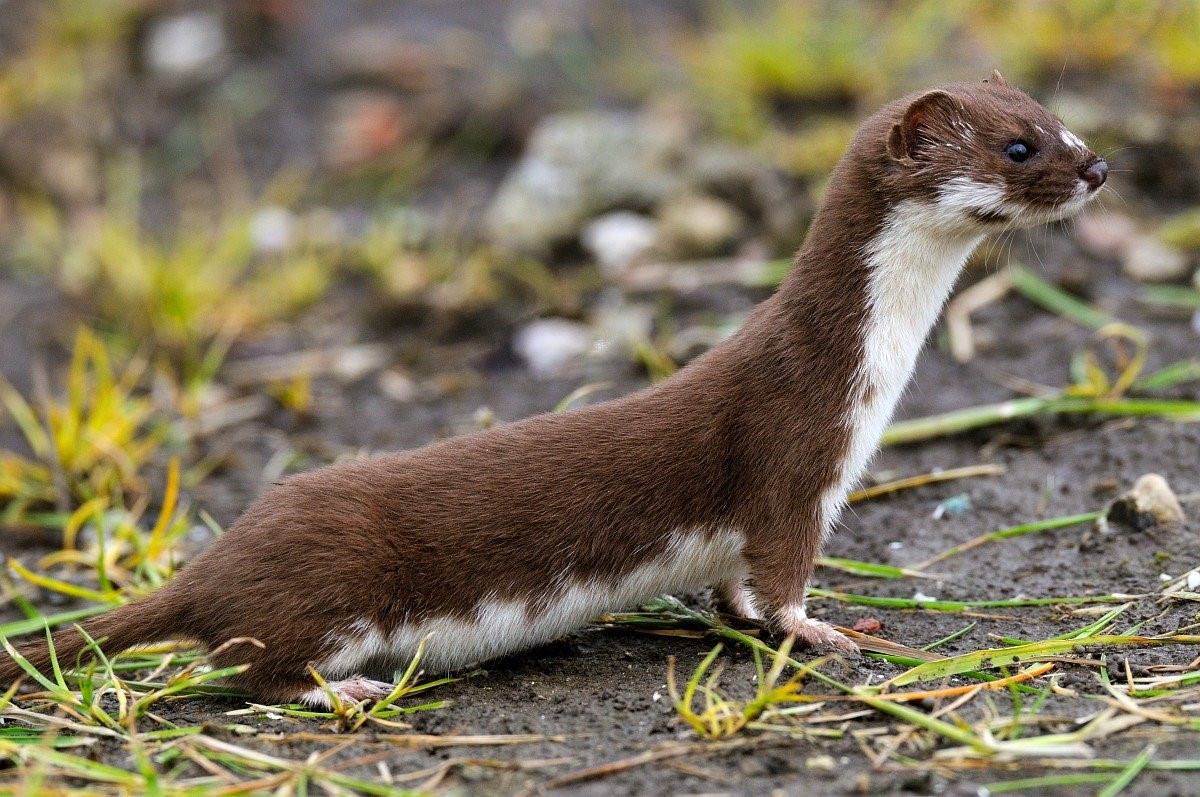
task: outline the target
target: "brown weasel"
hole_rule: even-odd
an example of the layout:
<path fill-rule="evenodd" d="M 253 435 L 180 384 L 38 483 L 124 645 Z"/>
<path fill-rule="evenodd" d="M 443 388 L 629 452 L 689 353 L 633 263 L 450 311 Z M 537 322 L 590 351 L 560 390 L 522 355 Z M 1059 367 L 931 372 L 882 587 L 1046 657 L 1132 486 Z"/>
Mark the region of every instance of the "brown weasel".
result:
<path fill-rule="evenodd" d="M 453 669 L 556 638 L 602 612 L 624 608 L 657 594 L 716 584 L 737 609 L 811 645 L 853 650 L 852 642 L 805 613 L 805 588 L 823 540 L 881 437 L 925 339 L 967 257 L 989 232 L 1058 220 L 1082 208 L 1105 181 L 1108 166 L 1046 109 L 994 73 L 987 81 L 951 85 L 895 101 L 864 121 L 837 167 L 793 268 L 777 292 L 756 309 L 739 332 L 670 378 L 636 394 L 561 414 L 543 415 L 410 451 L 339 464 L 291 477 L 272 489 L 160 591 L 82 624 L 110 652 L 172 636 L 198 640 L 213 650 L 232 638 L 256 638 L 264 646 L 238 645 L 216 653 L 214 665 L 250 664 L 236 682 L 260 699 L 327 702 L 306 671 L 310 662 L 347 699 L 378 698 L 390 687 L 359 675 L 391 674 L 427 635 L 426 668 Z M 60 660 L 72 664 L 85 646 L 76 630 L 62 630 L 53 637 Z M 20 650 L 38 668 L 49 666 L 45 642 L 32 642 Z M 0 664 L 0 683 L 12 682 L 21 671 L 10 660 Z"/>

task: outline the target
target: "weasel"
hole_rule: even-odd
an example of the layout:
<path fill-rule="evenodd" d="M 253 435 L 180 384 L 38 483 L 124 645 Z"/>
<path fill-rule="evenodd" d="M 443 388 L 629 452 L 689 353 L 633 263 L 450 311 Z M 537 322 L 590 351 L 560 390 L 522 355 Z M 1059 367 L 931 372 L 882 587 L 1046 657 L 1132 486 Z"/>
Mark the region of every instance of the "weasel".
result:
<path fill-rule="evenodd" d="M 815 646 L 851 651 L 854 643 L 805 612 L 805 589 L 823 541 L 874 450 L 913 369 L 919 351 L 968 256 L 990 232 L 1060 220 L 1083 207 L 1106 181 L 1107 165 L 1050 112 L 995 73 L 985 81 L 954 84 L 896 100 L 863 122 L 833 173 L 824 199 L 787 278 L 734 335 L 662 383 L 625 397 L 568 412 L 539 416 L 409 451 L 338 464 L 288 478 L 273 488 L 159 591 L 82 624 L 110 652 L 170 637 L 194 639 L 214 650 L 214 665 L 250 664 L 235 682 L 261 700 L 329 704 L 308 673 L 310 664 L 325 676 L 334 692 L 349 701 L 383 697 L 391 685 L 364 676 L 389 676 L 428 637 L 423 663 L 429 669 L 453 669 L 553 640 L 602 612 L 623 609 L 655 595 L 715 585 L 737 611 Z M 58 658 L 73 665 L 86 646 L 75 629 L 53 635 Z M 45 642 L 33 642 L 19 649 L 39 669 L 50 664 Z M 14 661 L 0 662 L 0 684 L 20 677 Z M 262 642 L 221 647 L 239 637 Z"/>

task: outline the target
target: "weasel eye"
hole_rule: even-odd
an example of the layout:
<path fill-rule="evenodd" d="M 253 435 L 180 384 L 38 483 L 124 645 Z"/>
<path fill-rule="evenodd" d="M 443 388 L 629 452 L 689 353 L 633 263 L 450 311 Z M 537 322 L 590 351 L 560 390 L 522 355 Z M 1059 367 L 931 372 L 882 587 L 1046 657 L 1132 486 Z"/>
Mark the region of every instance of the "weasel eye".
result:
<path fill-rule="evenodd" d="M 1033 155 L 1034 151 L 1030 145 L 1020 139 L 1007 145 L 1004 151 L 1007 157 L 1014 162 L 1021 163 L 1027 160 Z"/>

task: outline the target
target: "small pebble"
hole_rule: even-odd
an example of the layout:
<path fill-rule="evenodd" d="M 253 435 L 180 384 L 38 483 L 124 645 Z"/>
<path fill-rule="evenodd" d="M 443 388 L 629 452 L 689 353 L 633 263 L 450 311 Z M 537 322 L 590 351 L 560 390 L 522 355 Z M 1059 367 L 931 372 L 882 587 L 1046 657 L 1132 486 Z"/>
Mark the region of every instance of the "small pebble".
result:
<path fill-rule="evenodd" d="M 1139 531 L 1159 525 L 1169 525 L 1182 523 L 1187 519 L 1175 494 L 1163 476 L 1154 473 L 1141 476 L 1135 483 L 1131 490 L 1114 501 L 1110 507 L 1108 515 L 1111 520 L 1126 523 Z"/>
<path fill-rule="evenodd" d="M 168 82 L 179 84 L 195 83 L 216 76 L 225 59 L 226 42 L 219 17 L 211 12 L 194 12 L 160 19 L 151 23 L 146 35 L 145 56 L 147 67 L 160 78 Z"/>
<path fill-rule="evenodd" d="M 591 346 L 592 336 L 589 330 L 582 325 L 559 318 L 548 318 L 533 322 L 518 332 L 513 344 L 514 350 L 536 376 L 543 377 L 555 374 L 571 361 L 582 357 Z"/>
<path fill-rule="evenodd" d="M 856 620 L 852 627 L 857 632 L 869 634 L 876 633 L 882 629 L 882 623 L 877 618 L 868 616 L 862 617 Z"/>
<path fill-rule="evenodd" d="M 675 257 L 700 257 L 715 254 L 725 249 L 739 236 L 746 224 L 745 219 L 738 209 L 723 201 L 703 194 L 686 194 L 669 199 L 659 210 L 659 216 L 663 246 Z"/>
<path fill-rule="evenodd" d="M 1144 282 L 1161 282 L 1179 279 L 1186 276 L 1189 271 L 1189 263 L 1187 255 L 1178 249 L 1162 242 L 1157 237 L 1150 235 L 1139 235 L 1132 240 L 1122 256 L 1122 268 L 1127 275 L 1136 280 Z"/>
<path fill-rule="evenodd" d="M 285 208 L 273 206 L 260 209 L 251 218 L 249 228 L 251 239 L 256 252 L 262 254 L 282 252 L 288 248 L 294 240 L 295 216 Z"/>
<path fill-rule="evenodd" d="M 956 515 L 963 514 L 970 511 L 972 507 L 970 497 L 967 493 L 963 493 L 954 496 L 948 497 L 938 504 L 932 514 L 932 519 L 940 519 L 944 516 L 949 515 Z"/>
<path fill-rule="evenodd" d="M 415 400 L 417 396 L 417 389 L 415 383 L 409 375 L 396 369 L 391 369 L 380 373 L 378 380 L 378 385 L 381 392 L 389 398 L 398 402 L 405 403 Z"/>
<path fill-rule="evenodd" d="M 619 274 L 626 266 L 647 254 L 658 240 L 658 228 L 653 220 L 640 214 L 628 211 L 616 211 L 597 218 L 584 229 L 581 238 L 583 245 L 596 260 L 604 273 L 611 276 Z"/>

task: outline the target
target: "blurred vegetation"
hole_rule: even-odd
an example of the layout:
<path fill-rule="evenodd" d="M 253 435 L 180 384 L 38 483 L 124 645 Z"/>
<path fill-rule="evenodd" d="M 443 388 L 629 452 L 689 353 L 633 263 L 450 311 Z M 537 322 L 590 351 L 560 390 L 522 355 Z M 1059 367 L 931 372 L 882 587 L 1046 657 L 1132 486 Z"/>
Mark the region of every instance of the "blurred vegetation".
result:
<path fill-rule="evenodd" d="M 445 302 L 487 302 L 516 290 L 546 306 L 574 306 L 577 287 L 530 260 L 516 264 L 458 234 L 417 235 L 388 208 L 404 205 L 422 186 L 426 162 L 437 161 L 430 142 L 410 142 L 402 169 L 394 152 L 317 183 L 339 196 L 377 198 L 363 231 L 335 241 L 305 239 L 273 253 L 255 252 L 249 231 L 254 212 L 322 198 L 292 184 L 284 198 L 264 194 L 232 202 L 221 185 L 184 193 L 175 210 L 146 224 L 144 188 L 182 175 L 144 174 L 145 163 L 169 163 L 180 139 L 175 134 L 138 160 L 112 152 L 112 120 L 120 107 L 114 86 L 133 69 L 132 35 L 157 6 L 137 0 L 52 0 L 28 15 L 34 22 L 0 66 L 0 119 L 15 120 L 35 113 L 66 121 L 78 137 L 90 120 L 100 137 L 84 155 L 104 184 L 90 208 L 22 191 L 15 207 L 15 261 L 56 278 L 71 294 L 86 298 L 105 329 L 135 341 L 152 338 L 186 384 L 210 378 L 230 340 L 269 321 L 291 317 L 326 293 L 339 269 L 366 273 L 385 297 L 424 296 Z M 709 3 L 698 10 L 698 24 L 674 40 L 669 51 L 647 55 L 628 23 L 613 31 L 612 48 L 599 47 L 570 27 L 536 27 L 563 82 L 561 105 L 590 100 L 605 71 L 632 60 L 651 76 L 630 89 L 630 99 L 651 99 L 652 92 L 682 91 L 718 134 L 758 150 L 777 166 L 802 180 L 820 181 L 844 149 L 858 113 L 897 93 L 954 76 L 982 74 L 995 65 L 1022 85 L 1050 87 L 1065 73 L 1119 78 L 1156 94 L 1193 90 L 1200 79 L 1200 0 L 1093 0 L 1029 3 L 899 0 L 889 3 L 771 2 Z M 186 179 L 205 182 L 211 158 L 200 157 Z M 387 174 L 386 191 L 375 184 Z"/>
<path fill-rule="evenodd" d="M 0 123 L 49 107 L 71 106 L 97 99 L 95 92 L 101 84 L 120 75 L 127 64 L 124 47 L 132 32 L 136 12 L 145 5 L 135 0 L 44 0 L 21 47 L 9 55 L 0 66 Z"/>
<path fill-rule="evenodd" d="M 830 169 L 855 128 L 847 113 L 855 105 L 874 106 L 899 93 L 946 80 L 966 79 L 996 67 L 1020 85 L 1038 87 L 1067 73 L 1135 80 L 1152 91 L 1184 90 L 1200 82 L 1200 2 L 1081 0 L 1038 3 L 984 2 L 960 3 L 947 0 L 899 0 L 889 3 L 847 3 L 831 0 L 714 5 L 700 31 L 682 50 L 697 101 L 721 133 L 777 153 L 779 165 L 811 178 Z M 811 103 L 840 111 L 815 118 L 795 111 Z M 795 118 L 805 119 L 793 130 Z"/>
<path fill-rule="evenodd" d="M 39 396 L 31 403 L 0 377 L 0 402 L 21 429 L 31 456 L 0 450 L 0 500 L 4 505 L 4 518 L 10 522 L 22 519 L 28 510 L 55 507 L 67 511 L 97 498 L 110 503 L 145 495 L 146 487 L 141 471 L 164 440 L 162 427 L 155 424 L 153 403 L 135 393 L 144 370 L 144 361 L 115 366 L 100 340 L 86 330 L 79 333 L 67 374 L 65 395 L 60 399 L 51 395 L 49 384 L 40 385 Z"/>

